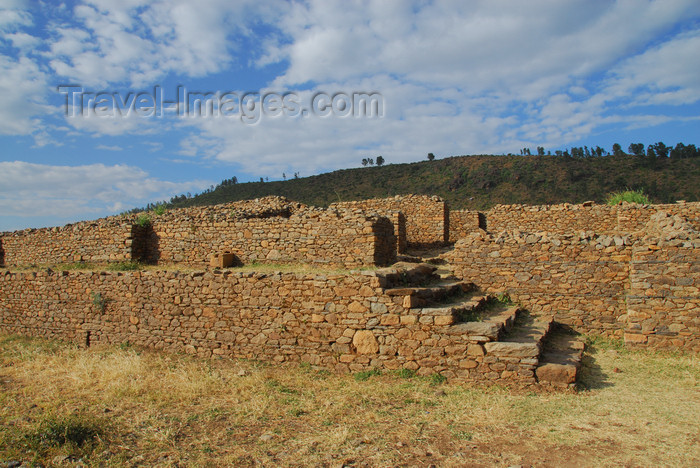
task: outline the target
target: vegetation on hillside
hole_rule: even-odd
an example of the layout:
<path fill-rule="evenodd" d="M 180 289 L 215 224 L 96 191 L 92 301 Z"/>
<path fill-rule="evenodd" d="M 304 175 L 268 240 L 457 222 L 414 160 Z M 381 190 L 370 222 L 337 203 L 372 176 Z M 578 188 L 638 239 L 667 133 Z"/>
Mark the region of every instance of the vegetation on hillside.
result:
<path fill-rule="evenodd" d="M 372 165 L 367 161 L 369 167 L 346 169 L 318 175 L 281 181 L 238 183 L 236 177 L 232 177 L 198 195 L 181 195 L 161 204 L 148 205 L 145 209 L 208 205 L 275 195 L 312 205 L 323 206 L 339 201 L 347 201 L 412 193 L 438 195 L 447 200 L 453 209 L 486 209 L 496 204 L 550 204 L 568 202 L 575 203 L 590 200 L 605 202 L 610 192 L 643 191 L 653 203 L 670 203 L 679 200 L 700 201 L 700 151 L 693 145 L 678 144 L 674 147 L 669 147 L 660 142 L 645 149 L 643 144 L 630 144 L 628 153 L 623 152 L 619 144 L 614 145 L 612 154 L 599 147 L 582 147 L 547 155 L 542 147 L 537 147 L 537 155 L 531 155 L 528 148 L 521 149 L 521 155 L 483 155 L 450 157 L 437 160 L 431 152 L 426 161 L 406 164 L 390 164 Z"/>

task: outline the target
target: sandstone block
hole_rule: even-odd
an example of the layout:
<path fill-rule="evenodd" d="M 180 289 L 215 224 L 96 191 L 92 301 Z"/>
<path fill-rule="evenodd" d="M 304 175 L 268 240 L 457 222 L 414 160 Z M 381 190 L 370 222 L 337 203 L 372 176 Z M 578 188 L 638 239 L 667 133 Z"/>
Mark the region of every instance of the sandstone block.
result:
<path fill-rule="evenodd" d="M 538 381 L 559 384 L 569 384 L 575 382 L 577 371 L 575 365 L 568 365 L 552 363 L 548 363 L 541 366 L 536 369 L 536 374 Z"/>
<path fill-rule="evenodd" d="M 359 330 L 354 334 L 352 343 L 355 349 L 358 354 L 376 354 L 379 350 L 379 344 L 374 334 L 371 330 Z"/>

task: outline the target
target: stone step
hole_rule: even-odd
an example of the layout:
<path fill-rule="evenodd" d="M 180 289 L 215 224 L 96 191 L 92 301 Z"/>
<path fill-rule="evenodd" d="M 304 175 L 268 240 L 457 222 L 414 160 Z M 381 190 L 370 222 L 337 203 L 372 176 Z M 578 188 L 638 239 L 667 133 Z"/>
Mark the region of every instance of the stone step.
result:
<path fill-rule="evenodd" d="M 585 346 L 577 334 L 567 326 L 556 324 L 545 340 L 538 367 L 535 369 L 538 382 L 560 387 L 568 387 L 574 385 L 580 368 Z"/>
<path fill-rule="evenodd" d="M 468 291 L 466 285 L 460 294 L 448 302 L 435 306 L 427 307 L 411 308 L 406 311 L 407 314 L 417 315 L 421 317 L 440 317 L 440 319 L 435 319 L 433 323 L 440 325 L 451 325 L 455 323 L 460 322 L 462 317 L 468 314 L 475 314 L 478 309 L 482 308 L 489 298 L 485 296 L 473 293 L 474 285 L 470 282 L 468 285 L 472 290 Z"/>
<path fill-rule="evenodd" d="M 421 308 L 447 301 L 451 298 L 472 291 L 475 287 L 473 283 L 463 281 L 447 280 L 441 280 L 429 286 L 423 287 L 398 287 L 385 290 L 385 294 L 393 298 L 394 303 L 400 304 L 406 309 Z"/>
<path fill-rule="evenodd" d="M 486 344 L 485 348 L 487 355 L 503 358 L 539 359 L 541 353 L 543 340 L 549 331 L 553 321 L 552 316 L 542 316 L 534 315 L 526 311 L 522 311 L 516 317 L 511 327 L 504 327 L 505 333 L 499 337 L 498 341 Z"/>
<path fill-rule="evenodd" d="M 463 335 L 466 340 L 473 343 L 478 343 L 482 344 L 495 342 L 509 330 L 512 326 L 521 310 L 516 306 L 507 306 L 503 307 L 498 307 L 494 310 L 486 309 L 482 311 L 477 310 L 477 320 L 457 323 L 449 328 L 446 333 Z M 491 298 L 480 296 L 472 298 L 472 301 L 478 301 L 479 305 L 475 308 L 484 308 Z"/>
<path fill-rule="evenodd" d="M 380 279 L 380 283 L 383 288 L 388 289 L 406 287 L 423 286 L 439 280 L 439 276 L 434 273 L 437 267 L 426 263 L 412 263 L 403 261 L 396 263 L 390 267 L 377 270 L 376 274 Z"/>

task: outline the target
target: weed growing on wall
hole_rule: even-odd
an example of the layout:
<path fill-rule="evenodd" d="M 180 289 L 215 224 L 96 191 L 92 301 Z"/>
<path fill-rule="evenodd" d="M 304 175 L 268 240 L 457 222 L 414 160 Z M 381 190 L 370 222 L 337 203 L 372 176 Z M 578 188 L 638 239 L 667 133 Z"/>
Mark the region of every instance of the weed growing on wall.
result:
<path fill-rule="evenodd" d="M 92 302 L 95 307 L 101 312 L 104 312 L 106 307 L 106 303 L 107 303 L 106 299 L 99 293 L 92 292 L 91 295 Z"/>
<path fill-rule="evenodd" d="M 643 190 L 627 190 L 625 191 L 610 193 L 606 199 L 606 203 L 609 205 L 616 205 L 623 202 L 642 204 L 650 204 L 651 202 L 648 197 L 644 194 Z"/>
<path fill-rule="evenodd" d="M 151 219 L 149 215 L 145 214 L 140 214 L 142 215 L 139 215 L 136 221 L 136 224 L 141 227 L 147 227 L 151 225 Z"/>

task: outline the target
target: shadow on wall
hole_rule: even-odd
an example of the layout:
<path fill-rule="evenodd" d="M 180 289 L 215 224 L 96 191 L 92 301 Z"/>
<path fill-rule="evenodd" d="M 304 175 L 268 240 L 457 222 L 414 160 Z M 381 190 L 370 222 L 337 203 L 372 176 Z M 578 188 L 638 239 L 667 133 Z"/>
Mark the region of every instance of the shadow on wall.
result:
<path fill-rule="evenodd" d="M 487 219 L 485 213 L 479 212 L 478 213 L 478 227 L 483 230 L 487 232 Z"/>
<path fill-rule="evenodd" d="M 4 267 L 5 265 L 5 253 L 3 247 L 2 240 L 0 237 L 0 267 Z"/>
<path fill-rule="evenodd" d="M 133 224 L 131 235 L 132 239 L 131 254 L 132 260 L 153 265 L 158 264 L 160 257 L 159 238 L 152 226 L 150 223 L 146 225 Z"/>
<path fill-rule="evenodd" d="M 377 266 L 387 266 L 392 264 L 396 261 L 397 251 L 398 250 L 396 233 L 394 231 L 394 225 L 390 219 L 385 217 L 381 217 L 377 221 L 375 228 L 376 229 L 375 234 L 376 243 L 374 251 L 374 264 Z"/>

